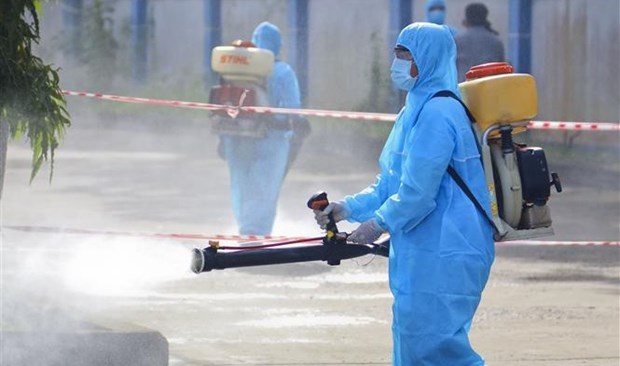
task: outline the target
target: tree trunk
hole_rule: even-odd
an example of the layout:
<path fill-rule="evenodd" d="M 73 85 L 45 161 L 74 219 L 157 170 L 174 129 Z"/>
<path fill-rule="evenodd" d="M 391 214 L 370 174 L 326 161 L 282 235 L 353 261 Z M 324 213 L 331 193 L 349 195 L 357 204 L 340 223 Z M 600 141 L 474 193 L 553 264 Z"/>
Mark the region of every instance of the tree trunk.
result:
<path fill-rule="evenodd" d="M 8 123 L 0 118 L 0 201 L 2 198 L 2 193 L 5 173 L 6 167 L 7 151 L 9 134 L 9 128 Z"/>

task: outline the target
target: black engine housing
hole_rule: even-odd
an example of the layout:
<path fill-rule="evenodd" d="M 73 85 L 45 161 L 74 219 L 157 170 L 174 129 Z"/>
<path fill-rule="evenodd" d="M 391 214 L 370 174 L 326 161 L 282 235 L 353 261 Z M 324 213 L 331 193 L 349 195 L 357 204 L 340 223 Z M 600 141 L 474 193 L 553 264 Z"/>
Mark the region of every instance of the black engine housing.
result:
<path fill-rule="evenodd" d="M 544 150 L 539 147 L 519 146 L 516 150 L 519 170 L 522 186 L 523 197 L 525 204 L 533 204 L 539 206 L 545 205 L 550 196 L 550 184 L 551 179 Z"/>

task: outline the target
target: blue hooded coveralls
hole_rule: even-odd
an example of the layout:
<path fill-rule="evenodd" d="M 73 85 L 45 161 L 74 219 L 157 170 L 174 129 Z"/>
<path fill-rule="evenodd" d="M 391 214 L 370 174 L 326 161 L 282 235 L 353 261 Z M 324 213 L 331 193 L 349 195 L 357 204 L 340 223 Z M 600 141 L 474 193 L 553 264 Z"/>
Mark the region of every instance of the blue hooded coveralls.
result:
<path fill-rule="evenodd" d="M 224 155 L 228 161 L 231 184 L 232 207 L 241 235 L 270 235 L 274 223 L 279 193 L 287 168 L 292 131 L 280 129 L 271 129 L 266 137 L 261 139 L 227 135 L 222 137 Z M 276 26 L 268 22 L 263 22 L 256 27 L 251 40 L 259 48 L 270 50 L 276 58 L 272 74 L 267 81 L 268 98 L 271 107 L 297 108 L 301 106 L 299 88 L 297 78 L 292 68 L 286 63 L 277 59 L 281 46 L 281 34 Z M 275 119 L 286 119 L 286 116 L 275 115 Z"/>
<path fill-rule="evenodd" d="M 379 159 L 380 171 L 375 183 L 359 193 L 345 198 L 345 204 L 353 221 L 361 222 L 374 218 L 392 235 L 389 262 L 390 287 L 394 297 L 393 310 L 393 364 L 399 366 L 427 365 L 440 366 L 463 366 L 484 365 L 483 359 L 471 348 L 468 338 L 468 330 L 486 284 L 494 257 L 494 245 L 492 228 L 446 171 L 451 164 L 488 212 L 490 204 L 480 157 L 468 117 L 459 102 L 449 97 L 431 97 L 440 90 L 448 90 L 458 95 L 455 61 L 456 53 L 454 41 L 447 27 L 428 23 L 414 23 L 403 29 L 396 42 L 410 50 L 419 70 L 418 80 L 407 95 L 405 106 L 400 112 Z"/>

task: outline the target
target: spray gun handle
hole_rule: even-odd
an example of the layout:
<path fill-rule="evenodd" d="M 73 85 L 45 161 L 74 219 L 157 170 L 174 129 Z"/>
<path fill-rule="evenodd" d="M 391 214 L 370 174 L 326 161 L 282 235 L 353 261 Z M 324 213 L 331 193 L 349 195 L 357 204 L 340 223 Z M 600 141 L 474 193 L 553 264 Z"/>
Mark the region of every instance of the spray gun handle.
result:
<path fill-rule="evenodd" d="M 327 197 L 327 193 L 323 191 L 318 192 L 311 196 L 307 203 L 308 208 L 314 210 L 318 210 L 323 211 L 329 205 L 329 201 Z M 338 233 L 338 229 L 334 220 L 332 213 L 328 214 L 329 222 L 326 227 L 327 235 L 329 239 Z"/>

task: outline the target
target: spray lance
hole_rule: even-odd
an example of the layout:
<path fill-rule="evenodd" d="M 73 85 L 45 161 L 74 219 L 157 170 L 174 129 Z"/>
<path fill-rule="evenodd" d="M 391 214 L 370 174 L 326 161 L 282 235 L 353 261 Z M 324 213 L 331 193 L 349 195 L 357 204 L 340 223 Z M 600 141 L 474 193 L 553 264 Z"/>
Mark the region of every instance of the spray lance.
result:
<path fill-rule="evenodd" d="M 203 249 L 194 249 L 192 254 L 191 269 L 194 273 L 207 272 L 216 269 L 220 269 L 293 263 L 317 261 L 324 261 L 331 265 L 339 265 L 342 260 L 360 257 L 368 254 L 388 257 L 389 249 L 389 239 L 382 242 L 365 245 L 347 243 L 348 234 L 344 232 L 339 232 L 331 212 L 328 217 L 330 221 L 326 227 L 326 235 L 321 237 L 305 238 L 265 244 L 248 246 L 221 246 L 217 241 L 210 241 L 209 246 Z M 313 210 L 324 210 L 329 204 L 326 192 L 318 192 L 308 199 L 307 206 Z"/>

